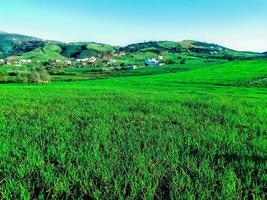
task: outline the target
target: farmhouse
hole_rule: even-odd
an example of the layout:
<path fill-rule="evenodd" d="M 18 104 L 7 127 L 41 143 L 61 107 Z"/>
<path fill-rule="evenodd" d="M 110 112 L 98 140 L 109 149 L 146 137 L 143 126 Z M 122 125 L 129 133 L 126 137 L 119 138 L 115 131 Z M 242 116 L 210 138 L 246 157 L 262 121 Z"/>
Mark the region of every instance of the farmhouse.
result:
<path fill-rule="evenodd" d="M 90 63 L 94 63 L 98 60 L 97 59 L 96 57 L 93 57 L 89 58 L 88 62 Z"/>
<path fill-rule="evenodd" d="M 89 60 L 89 58 L 84 58 L 86 59 L 76 59 L 76 62 L 88 62 Z"/>
<path fill-rule="evenodd" d="M 64 61 L 65 64 L 71 65 L 72 63 L 72 61 L 68 60 Z"/>
<path fill-rule="evenodd" d="M 23 64 L 32 63 L 32 60 L 28 59 L 23 59 L 21 60 L 20 60 L 18 64 Z"/>
<path fill-rule="evenodd" d="M 117 62 L 117 61 L 113 59 L 108 59 L 110 60 L 106 63 L 109 65 L 116 64 Z"/>
<path fill-rule="evenodd" d="M 163 56 L 162 55 L 158 55 L 158 59 L 161 60 L 163 60 Z"/>
<path fill-rule="evenodd" d="M 148 66 L 158 66 L 159 65 L 159 61 L 157 59 L 153 58 L 149 59 L 148 58 L 145 62 L 145 65 Z"/>
<path fill-rule="evenodd" d="M 126 53 L 124 52 L 120 52 L 119 55 L 121 57 L 126 56 Z"/>
<path fill-rule="evenodd" d="M 1 65 L 5 64 L 5 60 L 4 59 L 0 59 L 0 65 Z"/>
<path fill-rule="evenodd" d="M 111 54 L 107 54 L 102 57 L 105 59 L 112 59 L 113 57 L 113 55 Z"/>

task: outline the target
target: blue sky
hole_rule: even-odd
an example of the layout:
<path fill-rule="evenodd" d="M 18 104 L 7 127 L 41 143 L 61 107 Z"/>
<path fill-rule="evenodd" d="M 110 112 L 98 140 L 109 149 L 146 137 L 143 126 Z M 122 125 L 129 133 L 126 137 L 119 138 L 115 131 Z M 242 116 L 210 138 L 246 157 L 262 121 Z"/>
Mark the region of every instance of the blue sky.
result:
<path fill-rule="evenodd" d="M 154 40 L 171 40 L 178 41 L 189 39 L 216 43 L 239 50 L 267 51 L 267 0 L 22 0 L 1 0 L 0 13 L 0 30 L 8 32 L 27 34 L 45 39 L 53 39 L 67 42 L 74 41 L 93 41 L 107 43 L 117 45 L 125 45 L 130 43 Z"/>

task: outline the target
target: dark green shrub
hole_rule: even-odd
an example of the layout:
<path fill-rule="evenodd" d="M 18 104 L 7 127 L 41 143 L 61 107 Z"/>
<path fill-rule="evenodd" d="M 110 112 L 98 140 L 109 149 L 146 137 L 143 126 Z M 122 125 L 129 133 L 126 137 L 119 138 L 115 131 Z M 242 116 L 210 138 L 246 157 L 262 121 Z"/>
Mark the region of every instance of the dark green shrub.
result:
<path fill-rule="evenodd" d="M 230 56 L 228 57 L 228 61 L 234 61 L 236 59 L 234 57 Z"/>
<path fill-rule="evenodd" d="M 181 64 L 186 64 L 186 59 L 183 58 L 180 63 Z"/>
<path fill-rule="evenodd" d="M 172 60 L 166 60 L 166 64 L 169 65 L 174 64 L 176 63 Z"/>

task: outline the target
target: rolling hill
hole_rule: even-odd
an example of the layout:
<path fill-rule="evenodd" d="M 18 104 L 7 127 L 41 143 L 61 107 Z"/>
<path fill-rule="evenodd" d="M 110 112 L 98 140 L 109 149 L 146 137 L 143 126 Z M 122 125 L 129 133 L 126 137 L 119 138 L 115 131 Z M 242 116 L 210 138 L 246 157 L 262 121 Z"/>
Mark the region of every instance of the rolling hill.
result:
<path fill-rule="evenodd" d="M 60 46 L 56 44 L 50 43 L 48 43 L 43 46 L 45 47 L 41 47 L 29 52 L 24 53 L 20 56 L 15 59 L 19 60 L 24 59 L 29 59 L 33 61 L 38 61 L 43 62 L 51 60 L 61 60 L 65 59 L 65 57 L 61 55 L 62 50 Z"/>
<path fill-rule="evenodd" d="M 6 57 L 14 55 L 20 55 L 20 54 L 34 50 L 34 49 L 42 47 L 44 45 L 44 41 L 40 39 L 33 37 L 17 34 L 12 34 L 1 31 L 0 34 L 0 57 Z"/>
<path fill-rule="evenodd" d="M 258 57 L 263 57 L 264 55 L 260 53 L 250 52 L 242 52 L 233 50 L 216 44 L 201 42 L 190 40 L 185 40 L 180 42 L 166 41 L 155 41 L 140 43 L 132 44 L 125 47 L 121 47 L 120 49 L 121 51 L 125 51 L 130 53 L 139 52 L 149 52 L 160 53 L 164 52 L 179 53 L 184 54 L 184 53 L 200 57 L 226 58 L 231 58 L 231 57 L 239 59 L 248 59 Z"/>
<path fill-rule="evenodd" d="M 110 45 L 97 43 L 93 42 L 82 42 L 80 43 L 73 43 L 62 45 L 62 55 L 68 58 L 86 58 L 91 56 L 95 56 L 100 53 L 101 54 L 107 54 L 112 52 L 116 50 L 116 48 Z"/>
<path fill-rule="evenodd" d="M 154 53 L 158 54 L 166 52 L 172 53 L 185 54 L 196 57 L 209 58 L 229 59 L 231 58 L 242 59 L 263 58 L 267 56 L 267 53 L 243 52 L 233 50 L 216 44 L 201 42 L 190 40 L 185 40 L 180 42 L 166 41 L 155 41 L 133 44 L 123 47 L 118 47 L 110 45 L 92 42 L 87 42 L 65 43 L 54 41 L 47 41 L 33 37 L 24 35 L 7 33 L 2 31 L 0 34 L 0 58 L 4 58 L 15 55 L 24 58 L 40 58 L 40 61 L 50 59 L 73 58 L 77 59 L 86 58 L 91 56 L 95 56 L 99 54 L 108 54 L 117 51 L 124 51 L 130 54 L 133 53 Z M 51 44 L 57 46 L 56 54 L 55 52 L 51 54 L 43 50 Z"/>

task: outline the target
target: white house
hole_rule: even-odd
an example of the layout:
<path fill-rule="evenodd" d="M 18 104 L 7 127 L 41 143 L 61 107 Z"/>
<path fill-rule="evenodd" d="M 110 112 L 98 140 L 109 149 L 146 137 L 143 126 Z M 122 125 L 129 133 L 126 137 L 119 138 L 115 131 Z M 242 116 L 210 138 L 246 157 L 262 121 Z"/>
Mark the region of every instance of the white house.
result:
<path fill-rule="evenodd" d="M 155 58 L 151 58 L 153 59 L 149 59 L 145 61 L 145 65 L 148 66 L 158 66 L 159 65 L 159 61 Z"/>
<path fill-rule="evenodd" d="M 162 55 L 158 55 L 158 59 L 161 60 L 163 60 L 163 56 Z"/>
<path fill-rule="evenodd" d="M 72 63 L 72 61 L 68 60 L 67 60 L 63 63 L 71 65 Z"/>
<path fill-rule="evenodd" d="M 91 63 L 95 63 L 97 60 L 97 58 L 96 57 L 92 57 L 88 59 L 90 60 L 87 62 Z"/>
<path fill-rule="evenodd" d="M 29 63 L 32 63 L 32 60 L 28 59 L 23 59 L 18 62 L 20 63 L 25 64 Z"/>
<path fill-rule="evenodd" d="M 117 61 L 113 59 L 109 59 L 109 62 L 106 64 L 110 65 L 118 63 L 117 62 Z"/>
<path fill-rule="evenodd" d="M 89 60 L 89 58 L 84 58 L 86 59 L 76 59 L 77 62 L 88 62 Z"/>
<path fill-rule="evenodd" d="M 124 52 L 120 52 L 119 55 L 120 57 L 125 56 L 126 56 L 126 53 Z"/>

